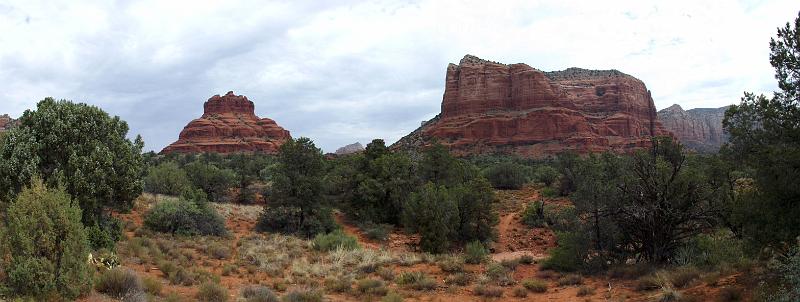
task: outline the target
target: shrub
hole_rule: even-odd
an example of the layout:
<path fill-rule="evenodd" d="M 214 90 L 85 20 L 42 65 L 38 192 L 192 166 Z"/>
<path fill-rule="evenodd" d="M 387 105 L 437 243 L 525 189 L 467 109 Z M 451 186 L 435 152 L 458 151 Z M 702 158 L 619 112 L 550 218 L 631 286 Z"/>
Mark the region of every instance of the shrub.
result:
<path fill-rule="evenodd" d="M 551 187 L 547 186 L 547 187 L 542 188 L 541 193 L 543 197 L 549 198 L 553 198 L 558 197 L 559 193 L 557 190 Z"/>
<path fill-rule="evenodd" d="M 382 279 L 386 281 L 390 281 L 394 280 L 395 276 L 394 270 L 392 268 L 388 267 L 379 267 L 376 272 Z"/>
<path fill-rule="evenodd" d="M 536 181 L 543 183 L 548 187 L 550 186 L 558 179 L 559 175 L 558 171 L 554 168 L 548 165 L 542 165 L 537 168 L 535 172 L 535 176 Z"/>
<path fill-rule="evenodd" d="M 0 265 L 6 273 L 6 284 L 15 294 L 39 297 L 56 293 L 66 299 L 73 299 L 91 290 L 91 267 L 86 263 L 89 252 L 89 245 L 81 220 L 81 209 L 71 201 L 69 195 L 62 190 L 49 190 L 40 180 L 35 180 L 30 188 L 25 188 L 9 206 L 4 220 L 0 224 L 1 230 L 4 223 L 6 227 L 0 242 Z"/>
<path fill-rule="evenodd" d="M 490 182 L 494 188 L 501 189 L 520 189 L 527 180 L 525 176 L 524 167 L 510 162 L 505 162 L 493 166 L 484 171 L 484 175 Z"/>
<path fill-rule="evenodd" d="M 279 298 L 275 295 L 273 291 L 268 288 L 264 286 L 256 285 L 251 285 L 243 288 L 241 292 L 241 297 L 247 302 L 278 302 Z"/>
<path fill-rule="evenodd" d="M 720 302 L 737 302 L 743 300 L 743 294 L 741 289 L 735 287 L 727 286 L 720 289 L 718 299 L 716 299 Z"/>
<path fill-rule="evenodd" d="M 499 285 L 503 286 L 510 285 L 514 283 L 514 278 L 513 280 L 512 272 L 506 267 L 501 264 L 497 263 L 490 263 L 486 268 L 486 274 L 489 279 L 495 282 Z"/>
<path fill-rule="evenodd" d="M 670 287 L 664 287 L 663 286 L 661 295 L 658 300 L 660 302 L 671 302 L 676 301 L 674 302 L 680 301 L 683 299 L 683 295 L 678 291 Z"/>
<path fill-rule="evenodd" d="M 580 286 L 577 292 L 577 296 L 580 297 L 593 295 L 595 294 L 595 290 L 593 287 L 587 286 Z"/>
<path fill-rule="evenodd" d="M 324 280 L 324 286 L 327 291 L 341 293 L 350 291 L 352 287 L 352 279 L 348 277 L 342 276 L 337 277 L 329 277 Z"/>
<path fill-rule="evenodd" d="M 231 252 L 230 248 L 227 247 L 220 244 L 212 244 L 212 245 L 208 247 L 208 253 L 212 258 L 217 259 L 227 259 L 231 256 Z"/>
<path fill-rule="evenodd" d="M 420 234 L 420 246 L 423 251 L 434 253 L 442 253 L 448 250 L 454 227 L 458 225 L 459 218 L 457 205 L 446 187 L 442 186 L 437 186 L 429 182 L 418 192 L 413 193 L 411 199 L 406 205 L 404 209 L 404 225 L 408 228 L 417 232 Z"/>
<path fill-rule="evenodd" d="M 383 282 L 379 280 L 371 279 L 365 279 L 359 280 L 356 284 L 356 289 L 359 293 L 364 295 L 381 296 L 385 295 L 388 291 Z"/>
<path fill-rule="evenodd" d="M 327 234 L 317 234 L 313 240 L 313 249 L 320 251 L 329 251 L 337 249 L 352 250 L 360 248 L 357 239 L 353 236 L 349 235 L 345 233 L 339 229 Z"/>
<path fill-rule="evenodd" d="M 714 268 L 724 264 L 735 264 L 740 262 L 745 258 L 743 241 L 735 238 L 729 231 L 717 230 L 719 231 L 709 234 L 700 234 L 694 237 L 686 244 L 676 251 L 675 262 L 679 265 L 691 265 L 709 268 Z"/>
<path fill-rule="evenodd" d="M 558 247 L 552 250 L 549 257 L 543 261 L 541 268 L 547 270 L 549 269 L 564 272 L 571 272 L 576 271 L 582 268 L 584 263 L 584 258 L 588 253 L 588 249 L 585 242 L 580 234 L 567 232 L 558 232 L 557 235 Z"/>
<path fill-rule="evenodd" d="M 211 302 L 223 302 L 227 301 L 229 297 L 227 289 L 216 283 L 210 282 L 206 282 L 201 284 L 197 293 L 196 297 L 198 301 Z"/>
<path fill-rule="evenodd" d="M 522 282 L 523 287 L 531 291 L 532 292 L 539 293 L 543 293 L 547 291 L 548 287 L 547 283 L 541 280 L 533 279 L 527 279 Z"/>
<path fill-rule="evenodd" d="M 229 276 L 235 273 L 238 273 L 238 266 L 237 266 L 234 264 L 228 264 L 224 266 L 223 267 L 221 274 L 223 276 Z"/>
<path fill-rule="evenodd" d="M 499 287 L 496 286 L 478 285 L 474 288 L 474 293 L 477 295 L 487 297 L 501 297 L 503 293 L 503 289 Z"/>
<path fill-rule="evenodd" d="M 678 288 L 685 288 L 700 277 L 700 272 L 694 267 L 681 267 L 669 273 L 669 280 L 671 284 Z"/>
<path fill-rule="evenodd" d="M 463 272 L 459 272 L 454 274 L 450 275 L 445 278 L 445 284 L 451 284 L 461 286 L 465 286 L 469 284 L 471 280 L 469 275 Z"/>
<path fill-rule="evenodd" d="M 533 256 L 526 254 L 524 255 L 523 255 L 518 259 L 519 263 L 525 264 L 528 265 L 534 264 L 536 262 Z"/>
<path fill-rule="evenodd" d="M 391 225 L 385 224 L 381 224 L 367 223 L 362 226 L 362 229 L 367 238 L 374 240 L 381 241 L 387 241 L 389 233 L 391 229 Z"/>
<path fill-rule="evenodd" d="M 436 288 L 436 282 L 425 274 L 421 272 L 404 272 L 397 278 L 396 282 L 397 284 L 409 287 L 416 290 L 431 290 Z"/>
<path fill-rule="evenodd" d="M 478 264 L 484 261 L 487 257 L 488 253 L 481 242 L 477 241 L 472 241 L 465 246 L 465 262 L 472 264 Z"/>
<path fill-rule="evenodd" d="M 160 296 L 162 291 L 163 286 L 161 282 L 156 278 L 150 277 L 149 276 L 142 279 L 142 285 L 145 292 L 152 295 L 156 296 Z"/>
<path fill-rule="evenodd" d="M 266 206 L 258 219 L 256 230 L 263 232 L 271 232 L 294 235 L 299 235 L 308 238 L 312 237 L 318 234 L 324 234 L 336 230 L 338 226 L 333 219 L 329 208 L 322 208 L 316 209 L 313 215 L 305 218 L 301 224 L 296 218 L 300 213 L 300 208 L 293 206 Z"/>
<path fill-rule="evenodd" d="M 396 292 L 390 292 L 380 300 L 382 301 L 380 302 L 400 302 L 404 301 L 404 297 Z"/>
<path fill-rule="evenodd" d="M 667 282 L 663 276 L 659 273 L 649 274 L 638 279 L 635 288 L 638 291 L 645 291 L 652 290 L 667 286 Z"/>
<path fill-rule="evenodd" d="M 157 194 L 175 195 L 181 195 L 185 190 L 190 189 L 192 185 L 185 171 L 179 167 L 177 163 L 169 161 L 171 162 L 165 162 L 153 167 L 150 167 L 144 180 L 144 191 Z"/>
<path fill-rule="evenodd" d="M 560 286 L 577 285 L 579 285 L 583 283 L 583 279 L 580 275 L 574 274 L 569 274 L 564 276 L 563 276 L 557 280 L 557 284 Z"/>
<path fill-rule="evenodd" d="M 165 200 L 157 204 L 145 214 L 144 221 L 144 226 L 152 230 L 165 233 L 169 233 L 181 235 L 205 235 L 224 236 L 228 234 L 225 225 L 225 220 L 211 207 L 204 203 L 197 203 L 180 199 L 175 200 Z"/>
<path fill-rule="evenodd" d="M 298 289 L 292 291 L 285 295 L 282 299 L 285 302 L 320 302 L 324 299 L 322 293 L 316 290 L 310 289 Z"/>
<path fill-rule="evenodd" d="M 514 297 L 518 297 L 523 298 L 528 296 L 528 291 L 526 288 L 522 287 L 516 287 L 512 290 L 512 294 Z"/>
<path fill-rule="evenodd" d="M 112 297 L 121 299 L 133 293 L 140 292 L 143 290 L 142 282 L 134 271 L 121 268 L 116 268 L 114 269 L 105 271 L 98 279 L 95 285 L 95 289 L 100 292 Z"/>
<path fill-rule="evenodd" d="M 539 201 L 535 201 L 528 204 L 525 209 L 522 215 L 522 222 L 527 225 L 531 227 L 546 227 L 546 220 L 544 214 L 544 206 L 543 202 Z"/>
<path fill-rule="evenodd" d="M 452 273 L 457 272 L 462 272 L 464 269 L 464 261 L 462 258 L 455 256 L 446 256 L 439 261 L 437 263 L 441 270 L 444 272 Z"/>

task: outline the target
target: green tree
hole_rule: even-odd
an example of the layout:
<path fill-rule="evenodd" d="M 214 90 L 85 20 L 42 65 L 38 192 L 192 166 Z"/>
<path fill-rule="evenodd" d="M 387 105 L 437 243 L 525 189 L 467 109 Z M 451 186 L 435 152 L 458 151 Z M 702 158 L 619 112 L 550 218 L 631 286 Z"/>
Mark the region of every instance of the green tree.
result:
<path fill-rule="evenodd" d="M 89 245 L 81 218 L 81 210 L 62 189 L 57 190 L 49 189 L 39 180 L 34 180 L 30 188 L 24 188 L 8 209 L 5 233 L 0 244 L 5 247 L 0 250 L 9 253 L 1 255 L 0 262 L 5 261 L 8 284 L 15 294 L 49 299 L 55 294 L 67 299 L 74 299 L 91 289 L 91 271 L 86 261 L 89 251 Z"/>
<path fill-rule="evenodd" d="M 497 215 L 492 208 L 492 204 L 496 198 L 488 180 L 482 177 L 476 177 L 463 184 L 451 189 L 451 193 L 457 202 L 459 220 L 457 241 L 466 242 L 477 240 L 482 242 L 486 242 L 495 238 L 495 227 L 499 220 Z"/>
<path fill-rule="evenodd" d="M 143 143 L 139 136 L 133 142 L 127 138 L 128 125 L 118 117 L 111 117 L 98 107 L 47 98 L 38 103 L 35 111 L 27 110 L 20 119 L 20 125 L 12 129 L 4 136 L 0 156 L 0 195 L 0 199 L 10 200 L 37 175 L 50 187 L 62 186 L 82 210 L 82 220 L 85 225 L 96 230 L 98 234 L 118 239 L 119 230 L 116 223 L 110 223 L 109 209 L 128 210 L 132 207 L 133 202 L 142 192 L 143 165 L 141 151 Z"/>
<path fill-rule="evenodd" d="M 404 225 L 410 230 L 420 234 L 420 246 L 423 251 L 434 253 L 442 253 L 447 251 L 450 246 L 451 239 L 457 235 L 457 227 L 460 221 L 457 204 L 447 188 L 443 186 L 438 186 L 429 182 L 417 192 L 413 193 L 410 200 L 403 213 Z"/>
<path fill-rule="evenodd" d="M 331 216 L 330 209 L 324 204 L 322 179 L 325 171 L 324 157 L 321 150 L 314 145 L 313 141 L 304 137 L 297 139 L 290 139 L 280 147 L 275 168 L 272 174 L 272 184 L 268 195 L 270 203 L 265 208 L 259 223 L 259 229 L 267 231 L 279 231 L 293 233 L 299 233 L 309 237 L 321 232 L 328 232 L 335 227 Z M 282 222 L 276 225 L 276 221 Z"/>
<path fill-rule="evenodd" d="M 180 195 L 186 190 L 192 187 L 192 185 L 185 171 L 178 166 L 176 162 L 168 161 L 149 168 L 147 176 L 145 177 L 144 186 L 145 191 L 157 194 L 176 195 Z"/>
<path fill-rule="evenodd" d="M 491 182 L 492 186 L 498 189 L 520 189 L 527 180 L 523 166 L 510 162 L 503 162 L 498 164 L 497 164 L 490 167 L 483 172 L 484 176 Z"/>
<path fill-rule="evenodd" d="M 755 182 L 755 190 L 749 191 L 746 202 L 737 202 L 729 208 L 740 214 L 737 223 L 742 225 L 742 234 L 753 242 L 760 246 L 792 241 L 800 232 L 800 150 L 800 90 L 800 69 L 800 14 L 793 24 L 787 23 L 784 27 L 778 28 L 777 37 L 770 40 L 770 63 L 775 69 L 775 74 L 780 90 L 771 97 L 746 93 L 739 104 L 729 108 L 723 121 L 723 127 L 730 135 L 729 143 L 722 151 L 735 166 L 752 168 Z"/>
<path fill-rule="evenodd" d="M 558 171 L 554 168 L 548 165 L 541 165 L 536 169 L 535 173 L 535 177 L 538 181 L 543 183 L 547 186 L 551 185 L 557 180 L 559 176 Z"/>
<path fill-rule="evenodd" d="M 231 188 L 236 185 L 236 175 L 232 170 L 220 168 L 216 165 L 203 160 L 198 160 L 189 164 L 184 167 L 189 178 L 194 186 L 203 190 L 211 201 L 225 201 Z"/>

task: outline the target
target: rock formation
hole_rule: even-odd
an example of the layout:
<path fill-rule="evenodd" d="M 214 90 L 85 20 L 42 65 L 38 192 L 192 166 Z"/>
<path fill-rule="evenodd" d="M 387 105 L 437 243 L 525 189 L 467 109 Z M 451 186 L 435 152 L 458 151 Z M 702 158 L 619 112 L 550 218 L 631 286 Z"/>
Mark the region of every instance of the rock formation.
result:
<path fill-rule="evenodd" d="M 727 137 L 722 128 L 722 122 L 725 112 L 729 106 L 718 108 L 697 108 L 684 111 L 679 105 L 676 104 L 657 112 L 659 119 L 667 130 L 671 131 L 680 142 L 688 148 L 700 152 L 717 152 L 722 144 L 727 142 Z"/>
<path fill-rule="evenodd" d="M 7 114 L 2 114 L 4 115 L 0 115 L 0 133 L 7 131 L 7 130 L 16 125 L 19 124 L 19 121 L 12 118 Z"/>
<path fill-rule="evenodd" d="M 252 152 L 275 153 L 284 142 L 291 137 L 289 132 L 278 125 L 270 118 L 260 118 L 254 114 L 254 103 L 245 96 L 237 96 L 232 91 L 223 96 L 214 95 L 204 103 L 204 114 L 199 118 L 192 121 L 180 132 L 179 139 L 162 150 L 162 154 L 175 152 L 188 153 L 211 152 L 221 153 L 244 152 Z"/>
<path fill-rule="evenodd" d="M 542 157 L 570 150 L 582 153 L 606 151 L 629 152 L 650 145 L 650 136 L 669 135 L 658 120 L 652 97 L 642 81 L 615 70 L 589 70 L 574 68 L 553 72 L 544 72 L 524 64 L 502 64 L 467 55 L 457 65 L 451 64 L 447 67 L 445 90 L 439 115 L 393 145 L 401 149 L 415 148 L 430 143 L 434 138 L 449 147 L 456 154 L 465 155 L 481 153 L 510 153 L 532 157 Z"/>
<path fill-rule="evenodd" d="M 366 149 L 358 142 L 351 144 L 338 148 L 335 152 L 336 155 L 344 155 L 356 153 L 364 151 Z"/>

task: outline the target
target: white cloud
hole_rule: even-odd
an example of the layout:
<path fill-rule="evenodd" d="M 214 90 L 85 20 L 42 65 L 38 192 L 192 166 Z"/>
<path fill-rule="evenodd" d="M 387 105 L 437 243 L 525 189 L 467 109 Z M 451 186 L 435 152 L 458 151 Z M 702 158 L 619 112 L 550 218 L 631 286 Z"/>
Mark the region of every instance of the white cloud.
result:
<path fill-rule="evenodd" d="M 297 136 L 310 136 L 328 152 L 350 142 L 382 137 L 391 143 L 439 111 L 443 90 L 445 66 L 468 53 L 503 63 L 523 62 L 543 70 L 559 70 L 573 66 L 596 69 L 617 69 L 642 79 L 652 91 L 658 109 L 677 103 L 685 108 L 722 106 L 737 102 L 743 91 L 767 92 L 775 88 L 772 69 L 768 62 L 768 42 L 777 27 L 797 17 L 798 6 L 792 1 L 498 1 L 293 1 L 150 1 L 129 2 L 77 1 L 14 1 L 0 4 L 0 84 L 0 111 L 19 115 L 47 95 L 95 104 L 128 121 L 134 133 L 142 133 L 149 149 L 158 150 L 176 138 L 182 126 L 200 114 L 203 101 L 212 95 L 233 90 L 255 101 L 257 114 L 273 118 Z"/>

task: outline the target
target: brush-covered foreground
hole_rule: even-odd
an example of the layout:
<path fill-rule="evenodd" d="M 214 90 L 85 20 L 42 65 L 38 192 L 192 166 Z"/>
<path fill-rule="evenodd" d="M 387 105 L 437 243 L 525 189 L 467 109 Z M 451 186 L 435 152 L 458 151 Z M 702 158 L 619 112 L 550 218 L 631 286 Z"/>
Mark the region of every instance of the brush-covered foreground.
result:
<path fill-rule="evenodd" d="M 176 236 L 153 232 L 143 227 L 143 213 L 157 202 L 167 202 L 171 197 L 146 194 L 139 198 L 133 211 L 119 216 L 125 223 L 125 239 L 116 245 L 121 267 L 97 274 L 94 292 L 82 301 L 110 301 L 120 299 L 126 301 L 482 301 L 487 299 L 507 301 L 747 301 L 751 295 L 742 284 L 748 273 L 733 268 L 710 272 L 688 267 L 665 270 L 635 266 L 620 268 L 598 276 L 584 276 L 541 269 L 540 263 L 555 245 L 555 237 L 551 229 L 526 227 L 522 217 L 528 204 L 540 199 L 540 188 L 527 186 L 519 190 L 499 191 L 495 205 L 500 215 L 499 238 L 482 262 L 475 264 L 468 263 L 470 252 L 436 255 L 414 252 L 418 239 L 393 229 L 384 241 L 371 239 L 365 231 L 344 222 L 341 214 L 336 216 L 344 231 L 336 235 L 306 240 L 291 236 L 253 231 L 262 206 L 223 204 L 211 204 L 224 217 L 230 234 L 226 237 L 204 236 Z M 346 243 L 330 248 L 334 236 L 357 240 L 357 245 Z M 567 205 L 569 200 L 553 198 L 548 203 Z"/>

